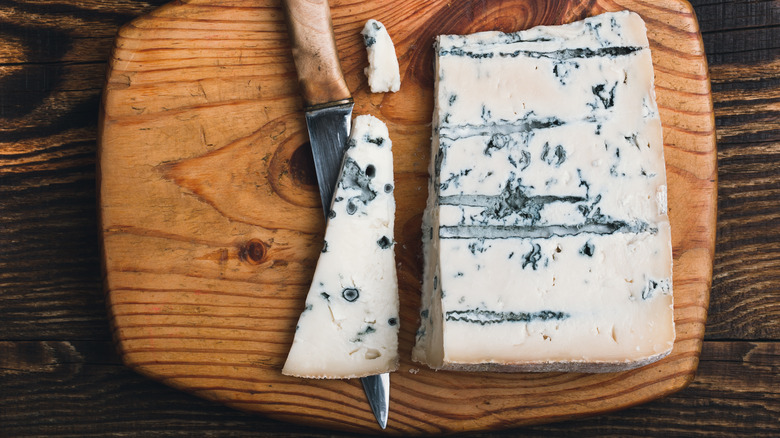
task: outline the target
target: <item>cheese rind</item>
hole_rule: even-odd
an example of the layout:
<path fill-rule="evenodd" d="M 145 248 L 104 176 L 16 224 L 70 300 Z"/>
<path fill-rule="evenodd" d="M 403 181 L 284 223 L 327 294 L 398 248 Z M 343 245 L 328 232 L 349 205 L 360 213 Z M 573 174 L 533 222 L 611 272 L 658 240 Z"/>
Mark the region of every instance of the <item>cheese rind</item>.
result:
<path fill-rule="evenodd" d="M 395 371 L 398 361 L 399 302 L 394 253 L 394 215 L 395 211 L 392 145 L 386 126 L 375 117 L 364 115 L 354 120 L 328 219 L 324 242 L 304 308 L 296 327 L 295 336 L 282 372 L 286 375 L 313 378 L 355 378 Z"/>
<path fill-rule="evenodd" d="M 637 14 L 625 12 L 605 14 L 563 26 L 543 26 L 512 34 L 487 32 L 464 36 L 442 35 L 436 41 L 436 86 L 429 198 L 423 220 L 424 269 L 421 323 L 411 358 L 437 369 L 610 372 L 642 366 L 669 354 L 674 342 L 671 236 L 666 208 L 666 182 L 660 121 L 654 95 L 652 65 L 644 24 Z"/>
<path fill-rule="evenodd" d="M 400 89 L 400 76 L 399 65 L 393 43 L 386 29 L 383 24 L 373 19 L 369 19 L 361 32 L 366 47 L 369 65 L 363 70 L 368 79 L 369 87 L 373 93 L 387 92 L 390 91 L 395 92 Z"/>

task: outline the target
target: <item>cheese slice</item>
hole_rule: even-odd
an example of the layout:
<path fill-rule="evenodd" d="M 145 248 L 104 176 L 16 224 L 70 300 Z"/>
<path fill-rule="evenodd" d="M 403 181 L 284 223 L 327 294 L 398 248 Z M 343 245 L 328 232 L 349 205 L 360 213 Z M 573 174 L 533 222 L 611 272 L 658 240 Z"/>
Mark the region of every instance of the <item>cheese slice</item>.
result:
<path fill-rule="evenodd" d="M 666 204 L 666 183 L 661 126 L 653 86 L 653 67 L 644 23 L 638 15 L 624 11 L 600 15 L 567 25 L 538 27 L 517 33 L 484 32 L 466 36 L 446 35 L 436 38 L 435 103 L 429 197 L 423 220 L 424 271 L 421 319 L 412 358 L 437 369 L 606 372 L 629 369 L 658 360 L 671 352 L 674 340 L 671 237 Z"/>
<path fill-rule="evenodd" d="M 395 208 L 392 145 L 386 126 L 375 117 L 364 115 L 354 120 L 328 219 L 323 247 L 306 301 L 295 330 L 295 335 L 282 374 L 310 378 L 354 378 L 394 371 L 398 364 L 397 339 L 399 324 L 399 305 L 394 253 L 394 218 Z"/>
<path fill-rule="evenodd" d="M 370 89 L 374 93 L 386 92 L 390 91 L 395 92 L 400 89 L 400 76 L 399 65 L 393 43 L 386 29 L 383 24 L 373 19 L 369 19 L 361 32 L 366 47 L 369 66 L 363 70 L 367 77 Z"/>

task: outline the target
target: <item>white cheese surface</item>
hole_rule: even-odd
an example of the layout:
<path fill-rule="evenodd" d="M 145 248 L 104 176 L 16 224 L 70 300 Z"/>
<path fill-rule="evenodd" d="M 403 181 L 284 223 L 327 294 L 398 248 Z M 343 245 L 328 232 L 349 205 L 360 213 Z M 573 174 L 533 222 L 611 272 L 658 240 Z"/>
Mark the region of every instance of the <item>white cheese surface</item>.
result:
<path fill-rule="evenodd" d="M 374 93 L 389 92 L 387 91 L 397 92 L 400 88 L 400 76 L 399 65 L 393 43 L 386 29 L 383 24 L 372 19 L 367 21 L 361 33 L 366 47 L 369 65 L 363 70 L 367 77 L 370 89 Z"/>
<path fill-rule="evenodd" d="M 282 371 L 286 375 L 313 378 L 346 378 L 361 377 L 393 371 L 397 368 L 398 356 L 399 301 L 394 252 L 394 218 L 395 208 L 392 145 L 386 126 L 374 116 L 359 116 L 354 121 L 329 216 L 323 247 L 286 362 Z"/>
<path fill-rule="evenodd" d="M 458 369 L 612 371 L 637 367 L 668 355 L 674 342 L 671 236 L 666 208 L 666 183 L 661 126 L 653 86 L 653 69 L 644 23 L 638 15 L 626 11 L 605 14 L 567 25 L 539 27 L 512 34 L 487 32 L 464 36 L 441 35 L 436 42 L 436 85 L 429 201 L 423 219 L 424 256 L 425 260 L 421 317 L 413 359 L 435 368 Z"/>

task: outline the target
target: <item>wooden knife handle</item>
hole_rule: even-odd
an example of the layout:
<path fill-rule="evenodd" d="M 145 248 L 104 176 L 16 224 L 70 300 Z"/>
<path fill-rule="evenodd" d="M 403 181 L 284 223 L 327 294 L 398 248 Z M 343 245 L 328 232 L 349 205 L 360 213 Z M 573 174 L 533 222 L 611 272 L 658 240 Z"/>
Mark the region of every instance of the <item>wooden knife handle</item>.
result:
<path fill-rule="evenodd" d="M 283 0 L 292 47 L 292 51 L 298 75 L 300 86 L 305 103 L 309 107 L 352 98 L 343 76 L 339 60 L 333 32 L 330 10 L 327 0 Z"/>

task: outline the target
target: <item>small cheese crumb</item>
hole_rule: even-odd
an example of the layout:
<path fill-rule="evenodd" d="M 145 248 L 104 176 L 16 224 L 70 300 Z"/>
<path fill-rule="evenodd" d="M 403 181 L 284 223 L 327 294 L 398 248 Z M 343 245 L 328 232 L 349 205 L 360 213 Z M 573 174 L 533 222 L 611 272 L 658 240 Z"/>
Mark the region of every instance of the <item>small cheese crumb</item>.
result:
<path fill-rule="evenodd" d="M 361 33 L 362 34 L 367 51 L 369 66 L 364 69 L 370 88 L 373 93 L 378 93 L 391 91 L 394 92 L 398 91 L 400 87 L 400 77 L 399 66 L 394 46 L 392 41 L 385 27 L 378 21 L 372 19 L 367 21 Z"/>

